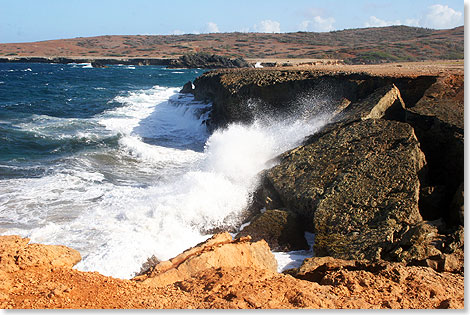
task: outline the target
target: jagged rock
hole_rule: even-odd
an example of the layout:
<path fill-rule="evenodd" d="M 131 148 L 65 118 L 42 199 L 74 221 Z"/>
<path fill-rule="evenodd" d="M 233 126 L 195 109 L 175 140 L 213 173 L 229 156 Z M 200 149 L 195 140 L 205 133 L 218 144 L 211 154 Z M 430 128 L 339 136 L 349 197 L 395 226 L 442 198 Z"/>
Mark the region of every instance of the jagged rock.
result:
<path fill-rule="evenodd" d="M 143 281 L 127 280 L 104 276 L 96 272 L 86 272 L 70 269 L 70 265 L 65 268 L 54 268 L 49 264 L 37 266 L 29 265 L 22 269 L 3 271 L 7 266 L 3 257 L 14 257 L 16 250 L 27 246 L 27 240 L 17 237 L 2 237 L 0 239 L 2 246 L 0 266 L 0 309 L 18 308 L 35 309 L 54 308 L 127 309 L 146 308 L 150 309 L 227 308 L 352 308 L 360 309 L 371 308 L 464 308 L 464 278 L 462 274 L 438 273 L 430 268 L 396 264 L 359 262 L 334 260 L 328 257 L 309 260 L 324 260 L 310 269 L 321 279 L 317 282 L 305 281 L 264 268 L 240 266 L 230 267 L 208 267 L 193 273 L 191 277 L 162 287 L 156 287 Z M 229 237 L 223 236 L 219 243 L 215 240 L 207 242 L 211 251 L 214 246 L 222 251 L 228 250 Z M 306 275 L 309 271 L 304 263 L 304 272 Z M 229 249 L 225 254 L 229 255 L 234 252 Z"/>
<path fill-rule="evenodd" d="M 180 93 L 191 93 L 193 89 L 193 85 L 191 81 L 188 81 L 183 87 L 180 91 Z"/>
<path fill-rule="evenodd" d="M 406 109 L 406 122 L 413 126 L 427 160 L 429 169 L 427 186 L 435 186 L 440 185 L 445 187 L 443 202 L 439 215 L 452 224 L 459 224 L 452 218 L 458 218 L 459 214 L 450 209 L 459 210 L 451 207 L 452 200 L 459 186 L 464 179 L 464 94 L 463 75 L 447 75 L 449 76 L 438 77 L 435 83 L 430 86 L 416 104 Z M 421 213 L 425 219 L 433 219 L 433 212 L 428 215 L 425 211 Z"/>
<path fill-rule="evenodd" d="M 422 221 L 418 209 L 419 181 L 419 173 L 426 164 L 413 130 L 408 124 L 386 120 L 368 119 L 335 129 L 319 137 L 309 145 L 301 146 L 284 154 L 279 165 L 268 171 L 268 178 L 288 209 L 296 212 L 313 221 L 316 235 L 314 250 L 317 255 L 349 259 L 380 259 L 381 252 L 397 241 L 393 236 L 407 226 Z"/>
<path fill-rule="evenodd" d="M 179 281 L 190 278 L 198 272 L 214 267 L 248 267 L 258 269 L 267 269 L 275 272 L 277 268 L 277 263 L 269 248 L 268 244 L 263 240 L 256 242 L 250 242 L 251 237 L 244 237 L 233 241 L 229 233 L 222 233 L 215 235 L 205 242 L 198 245 L 167 261 L 160 262 L 151 270 L 145 275 L 135 277 L 134 280 L 143 281 L 144 283 L 156 286 L 162 286 Z"/>
<path fill-rule="evenodd" d="M 364 99 L 350 104 L 341 114 L 340 116 L 345 118 L 346 122 L 349 122 L 368 119 L 376 119 L 383 118 L 391 120 L 403 121 L 405 117 L 405 106 L 399 90 L 394 84 L 390 84 L 377 89 Z"/>
<path fill-rule="evenodd" d="M 3 271 L 8 272 L 37 266 L 49 268 L 54 267 L 60 267 L 71 268 L 81 260 L 81 256 L 79 252 L 64 246 L 54 245 L 28 244 L 30 240 L 27 238 L 22 238 L 18 236 L 2 236 L 0 239 L 0 269 Z"/>
<path fill-rule="evenodd" d="M 307 138 L 304 143 L 306 144 L 314 142 L 319 137 L 333 130 L 352 123 L 353 122 L 369 119 L 378 119 L 382 118 L 392 120 L 403 121 L 405 117 L 405 106 L 399 90 L 393 83 L 379 88 L 365 98 L 357 101 L 348 103 L 346 106 L 338 108 L 336 113 L 332 120 L 332 122 L 323 127 L 321 131 Z"/>
<path fill-rule="evenodd" d="M 455 307 L 464 301 L 455 297 L 444 298 L 448 291 L 456 289 L 449 283 L 453 283 L 461 276 L 448 273 L 438 273 L 431 268 L 407 266 L 403 263 L 396 263 L 383 261 L 375 262 L 335 259 L 331 257 L 315 257 L 305 260 L 301 267 L 289 270 L 287 273 L 297 278 L 321 284 L 322 287 L 331 286 L 335 288 L 345 288 L 343 294 L 347 295 L 351 292 L 359 292 L 363 296 L 368 296 L 369 290 L 376 290 L 385 285 L 387 289 L 385 295 L 389 297 L 381 302 L 381 307 L 390 308 L 402 307 L 407 308 L 407 297 L 414 292 L 426 292 L 425 301 L 433 301 L 435 308 Z M 449 279 L 446 281 L 437 281 L 436 277 Z M 395 296 L 396 293 L 401 297 Z"/>
<path fill-rule="evenodd" d="M 292 211 L 274 210 L 268 210 L 263 213 L 255 217 L 248 226 L 245 227 L 241 232 L 236 235 L 236 238 L 247 236 L 251 236 L 253 241 L 265 240 L 273 251 L 290 251 L 295 250 L 308 249 L 308 245 L 304 235 L 303 219 Z"/>

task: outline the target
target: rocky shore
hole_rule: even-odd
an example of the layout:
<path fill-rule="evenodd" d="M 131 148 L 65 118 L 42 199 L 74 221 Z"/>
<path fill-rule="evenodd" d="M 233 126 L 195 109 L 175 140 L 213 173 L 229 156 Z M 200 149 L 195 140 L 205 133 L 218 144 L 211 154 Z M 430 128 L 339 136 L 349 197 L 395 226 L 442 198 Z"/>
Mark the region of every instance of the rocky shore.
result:
<path fill-rule="evenodd" d="M 208 125 L 211 129 L 222 128 L 233 122 L 248 123 L 264 115 L 291 115 L 308 102 L 311 115 L 329 113 L 329 122 L 317 133 L 306 137 L 301 145 L 280 155 L 275 166 L 259 174 L 259 185 L 245 219 L 252 222 L 233 239 L 228 233 L 217 234 L 207 241 L 167 261 L 150 260 L 135 279 L 125 280 L 73 270 L 72 266 L 80 260 L 79 252 L 64 247 L 28 244 L 28 240 L 13 236 L 0 237 L 0 307 L 5 308 L 464 308 L 464 98 L 464 70 L 413 72 L 398 67 L 392 71 L 372 72 L 336 66 L 333 70 L 313 68 L 269 69 L 227 69 L 209 72 L 184 87 L 183 92 L 194 94 L 196 99 L 213 103 Z M 277 265 L 271 250 L 305 249 L 304 231 L 315 233 L 314 257 L 305 260 L 301 267 L 277 273 Z"/>
<path fill-rule="evenodd" d="M 136 65 L 140 66 L 147 65 L 155 65 L 166 66 L 170 68 L 201 68 L 206 69 L 229 68 L 253 67 L 242 58 L 232 59 L 226 57 L 213 54 L 199 53 L 181 55 L 179 58 L 139 58 L 117 57 L 112 58 L 106 57 L 0 57 L 0 63 L 57 63 L 61 64 L 76 63 L 91 63 L 93 67 L 102 68 L 111 65 L 123 64 L 124 65 Z"/>

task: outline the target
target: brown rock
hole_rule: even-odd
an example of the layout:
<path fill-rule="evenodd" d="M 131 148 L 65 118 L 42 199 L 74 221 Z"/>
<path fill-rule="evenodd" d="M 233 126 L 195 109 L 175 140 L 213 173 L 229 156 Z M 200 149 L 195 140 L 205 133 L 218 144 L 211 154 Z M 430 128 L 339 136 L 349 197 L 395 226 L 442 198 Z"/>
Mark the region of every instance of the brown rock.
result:
<path fill-rule="evenodd" d="M 401 121 L 405 119 L 405 106 L 399 90 L 394 84 L 390 84 L 379 88 L 362 100 L 350 104 L 339 116 L 343 118 L 348 122 L 369 119 L 377 119 L 382 118 Z"/>
<path fill-rule="evenodd" d="M 266 269 L 276 271 L 277 267 L 277 263 L 266 242 L 262 240 L 254 243 L 250 242 L 250 237 L 241 238 L 234 241 L 228 232 L 215 235 L 205 242 L 198 245 L 167 261 L 162 262 L 156 265 L 154 269 L 147 275 L 134 278 L 147 284 L 158 286 L 162 286 L 179 281 L 190 278 L 197 272 L 213 267 L 250 267 L 258 269 Z"/>
<path fill-rule="evenodd" d="M 64 246 L 52 245 L 29 244 L 29 239 L 16 236 L 3 236 L 0 245 L 0 263 L 2 266 L 2 270 L 11 271 L 21 268 L 23 269 L 28 267 L 37 266 L 63 267 L 67 267 L 71 268 L 81 260 L 81 256 L 79 252 Z"/>
<path fill-rule="evenodd" d="M 298 279 L 288 275 L 280 274 L 265 268 L 243 267 L 208 267 L 192 274 L 190 278 L 160 287 L 143 282 L 106 277 L 96 272 L 82 272 L 65 267 L 50 268 L 50 264 L 11 269 L 2 261 L 6 250 L 3 250 L 0 266 L 0 307 L 5 309 L 18 308 L 88 308 L 92 309 L 105 308 L 137 309 L 138 308 L 157 309 L 262 308 L 353 308 L 357 309 L 380 308 L 464 308 L 464 277 L 458 274 L 440 273 L 425 267 L 406 267 L 401 264 L 393 264 L 339 261 L 324 257 L 316 260 L 329 267 L 324 269 L 321 284 Z M 209 241 L 209 249 L 215 247 L 229 255 L 234 253 L 226 245 L 234 245 L 228 236 L 222 236 Z M 0 237 L 2 248 L 14 249 L 14 246 L 4 246 L 7 239 L 10 244 L 12 239 L 26 244 L 28 242 L 18 237 Z M 6 273 L 3 268 L 11 270 Z M 319 273 L 321 268 L 315 267 Z"/>

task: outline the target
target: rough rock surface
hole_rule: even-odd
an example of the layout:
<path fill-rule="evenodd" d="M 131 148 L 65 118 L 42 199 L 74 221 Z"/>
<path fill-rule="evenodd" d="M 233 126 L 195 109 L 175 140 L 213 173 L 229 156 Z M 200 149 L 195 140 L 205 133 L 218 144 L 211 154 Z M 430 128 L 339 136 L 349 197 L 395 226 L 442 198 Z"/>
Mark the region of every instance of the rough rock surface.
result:
<path fill-rule="evenodd" d="M 288 209 L 292 209 L 309 220 L 313 220 L 316 237 L 314 248 L 317 255 L 354 259 L 380 259 L 381 251 L 386 249 L 396 241 L 396 235 L 408 225 L 418 223 L 421 219 L 418 207 L 419 181 L 418 175 L 426 162 L 411 127 L 403 123 L 383 120 L 369 119 L 364 121 L 354 123 L 322 135 L 311 144 L 299 147 L 283 155 L 280 164 L 272 168 L 268 173 L 268 177 Z"/>
<path fill-rule="evenodd" d="M 425 218 L 431 220 L 442 216 L 450 224 L 463 224 L 463 221 L 458 220 L 459 216 L 458 209 L 452 208 L 451 203 L 457 190 L 464 179 L 464 75 L 448 75 L 438 77 L 435 83 L 426 90 L 422 98 L 413 106 L 407 107 L 406 122 L 413 126 L 429 165 L 429 176 L 427 186 L 434 187 L 439 186 L 443 188 L 443 193 L 438 202 L 441 210 L 437 212 L 432 207 L 428 208 L 424 205 L 422 211 Z"/>
<path fill-rule="evenodd" d="M 294 212 L 274 209 L 275 210 L 267 210 L 254 218 L 249 225 L 236 235 L 236 238 L 244 237 L 250 235 L 253 241 L 265 240 L 268 244 L 271 250 L 276 251 L 288 251 L 308 249 L 308 245 L 304 235 L 304 227 L 301 217 Z"/>
<path fill-rule="evenodd" d="M 2 266 L 2 271 L 13 271 L 41 265 L 49 265 L 50 268 L 59 267 L 72 267 L 81 260 L 81 256 L 79 252 L 64 246 L 52 245 L 46 245 L 32 244 L 28 245 L 30 239 L 12 235 L 14 236 L 3 236 L 0 245 L 0 262 Z"/>
<path fill-rule="evenodd" d="M 358 292 L 362 292 L 362 299 L 368 300 L 370 297 L 370 289 L 378 283 L 381 283 L 388 287 L 383 293 L 388 296 L 387 300 L 382 301 L 382 307 L 401 308 L 410 308 L 408 299 L 412 297 L 417 297 L 416 291 L 427 292 L 423 300 L 436 298 L 437 295 L 445 294 L 448 290 L 455 290 L 458 276 L 447 273 L 437 273 L 429 268 L 415 267 L 407 267 L 402 263 L 392 263 L 383 261 L 375 262 L 336 259 L 331 257 L 314 257 L 305 260 L 299 268 L 287 270 L 287 273 L 297 278 L 306 280 L 325 285 L 334 285 L 345 284 L 348 289 Z M 463 300 L 458 297 L 450 297 L 446 298 L 438 298 L 437 308 L 447 308 L 458 305 L 463 305 Z M 454 279 L 447 283 L 450 287 L 442 283 L 433 283 L 435 274 L 448 279 Z M 415 285 L 418 278 L 419 287 Z"/>
<path fill-rule="evenodd" d="M 372 75 L 360 72 L 351 73 L 344 71 L 327 71 L 312 69 L 307 70 L 297 69 L 226 69 L 207 72 L 194 81 L 195 89 L 193 93 L 198 100 L 212 102 L 212 113 L 208 123 L 211 128 L 223 127 L 232 122 L 249 122 L 260 114 L 267 115 L 289 115 L 303 109 L 307 105 L 311 114 L 322 112 L 336 113 L 350 102 L 356 102 L 365 98 L 378 89 L 393 84 L 401 91 L 401 96 L 406 104 L 414 105 L 421 97 L 426 89 L 435 81 L 435 76 L 390 76 Z"/>
<path fill-rule="evenodd" d="M 71 269 L 71 262 L 52 268 L 53 261 L 68 256 L 67 251 L 74 255 L 74 250 L 56 247 L 51 252 L 49 246 L 37 244 L 27 244 L 27 239 L 1 236 L 0 285 L 0 308 L 87 308 L 91 309 L 104 308 L 165 308 L 169 309 L 194 308 L 381 308 L 464 308 L 464 279 L 461 275 L 446 273 L 437 273 L 432 269 L 424 267 L 404 267 L 400 265 L 377 270 L 368 268 L 329 268 L 319 283 L 297 279 L 289 275 L 280 274 L 254 265 L 250 267 L 221 267 L 209 266 L 205 269 L 194 273 L 190 278 L 161 287 L 157 287 L 138 281 L 117 279 L 101 275 L 96 272 L 82 272 Z M 18 257 L 21 261 L 24 255 L 34 256 L 34 263 L 22 268 L 10 268 L 11 263 L 10 257 Z M 18 249 L 25 249 L 19 254 Z"/>
<path fill-rule="evenodd" d="M 229 233 L 221 233 L 198 245 L 167 261 L 160 262 L 145 275 L 135 277 L 134 280 L 142 281 L 149 285 L 162 286 L 192 277 L 197 272 L 213 267 L 248 267 L 255 266 L 261 269 L 267 269 L 273 271 L 277 271 L 277 262 L 264 239 L 257 242 L 250 242 L 251 237 L 246 237 L 238 239 L 234 241 Z"/>

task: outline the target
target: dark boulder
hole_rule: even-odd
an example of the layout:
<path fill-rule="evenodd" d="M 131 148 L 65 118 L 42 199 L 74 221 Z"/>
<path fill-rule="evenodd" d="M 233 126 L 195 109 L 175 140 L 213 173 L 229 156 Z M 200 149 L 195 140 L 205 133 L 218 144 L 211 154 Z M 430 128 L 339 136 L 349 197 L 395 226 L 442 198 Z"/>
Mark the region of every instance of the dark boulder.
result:
<path fill-rule="evenodd" d="M 192 93 L 193 89 L 193 85 L 191 81 L 188 81 L 183 87 L 180 91 L 180 93 Z"/>
<path fill-rule="evenodd" d="M 426 163 L 413 130 L 408 124 L 378 119 L 368 119 L 334 129 L 316 139 L 308 145 L 301 146 L 284 154 L 279 165 L 268 171 L 268 178 L 287 208 L 313 221 L 316 238 L 314 249 L 317 255 L 348 259 L 373 259 L 380 258 L 383 250 L 387 250 L 396 242 L 395 235 L 410 225 L 422 221 L 418 210 L 419 174 Z"/>

